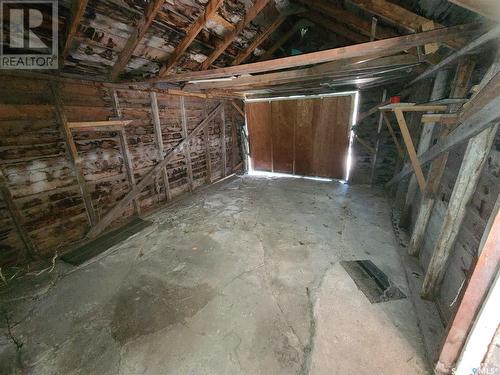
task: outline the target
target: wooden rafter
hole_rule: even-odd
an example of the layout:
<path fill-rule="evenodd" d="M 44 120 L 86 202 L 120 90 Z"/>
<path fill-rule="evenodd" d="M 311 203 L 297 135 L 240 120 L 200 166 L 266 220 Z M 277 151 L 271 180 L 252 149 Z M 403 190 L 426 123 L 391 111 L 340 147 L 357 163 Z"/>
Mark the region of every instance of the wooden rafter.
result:
<path fill-rule="evenodd" d="M 243 19 L 239 21 L 234 30 L 227 34 L 221 41 L 217 43 L 214 50 L 201 65 L 200 70 L 204 70 L 208 69 L 211 65 L 226 49 L 242 31 L 258 14 L 269 2 L 271 0 L 255 0 L 254 4 L 247 11 Z"/>
<path fill-rule="evenodd" d="M 430 20 L 392 2 L 385 0 L 351 0 L 350 2 L 362 9 L 380 18 L 409 32 L 415 32 L 422 31 L 424 27 L 429 24 Z M 464 44 L 464 40 L 458 37 L 454 40 L 447 41 L 449 45 L 454 48 L 459 48 Z M 445 27 L 442 25 L 434 22 L 434 28 L 440 28 Z"/>
<path fill-rule="evenodd" d="M 81 192 L 86 210 L 90 225 L 93 226 L 97 224 L 97 218 L 92 203 L 91 195 L 87 188 L 81 165 L 82 161 L 78 153 L 67 119 L 64 109 L 64 107 L 58 85 L 52 81 L 50 86 L 54 104 L 55 114 L 61 130 L 61 134 L 65 142 L 68 156 L 77 180 L 78 185 Z"/>
<path fill-rule="evenodd" d="M 332 18 L 336 21 L 348 26 L 354 30 L 370 38 L 372 31 L 372 21 L 365 19 L 358 16 L 354 13 L 344 9 L 332 2 L 325 0 L 316 0 L 312 1 L 304 0 L 298 0 L 303 4 L 328 17 Z M 376 30 L 375 39 L 384 39 L 398 36 L 398 34 L 389 28 L 378 25 Z"/>
<path fill-rule="evenodd" d="M 214 18 L 219 7 L 220 7 L 224 0 L 210 0 L 207 4 L 204 11 L 198 18 L 195 22 L 191 24 L 185 36 L 170 56 L 166 64 L 160 69 L 159 76 L 162 77 L 169 73 L 170 71 L 176 64 L 184 53 L 189 47 L 196 37 L 206 24 L 207 20 Z"/>
<path fill-rule="evenodd" d="M 439 141 L 433 146 L 419 157 L 419 161 L 421 165 L 425 165 L 441 154 L 449 150 L 456 145 L 464 142 L 496 123 L 500 118 L 498 114 L 498 109 L 500 106 L 500 96 L 497 95 L 500 90 L 500 74 L 498 71 L 477 95 L 471 101 L 467 103 L 459 114 L 458 121 L 460 125 L 445 138 Z M 410 174 L 412 169 L 410 165 L 406 164 L 399 173 L 392 178 L 386 185 L 388 186 L 393 184 Z"/>
<path fill-rule="evenodd" d="M 286 16 L 279 16 L 274 22 L 269 25 L 267 29 L 257 36 L 257 37 L 245 50 L 241 51 L 233 61 L 232 65 L 238 65 L 245 61 L 253 52 L 256 48 L 266 40 L 286 19 Z"/>
<path fill-rule="evenodd" d="M 123 211 L 143 189 L 151 183 L 154 179 L 179 152 L 181 150 L 218 114 L 223 104 L 219 104 L 211 113 L 200 122 L 194 130 L 165 156 L 165 158 L 155 165 L 129 193 L 120 201 L 100 220 L 98 224 L 87 233 L 87 238 L 94 238 L 104 231 L 113 221 L 121 215 Z"/>
<path fill-rule="evenodd" d="M 143 38 L 149 28 L 153 22 L 156 16 L 161 9 L 165 1 L 166 0 L 152 0 L 147 7 L 143 18 L 139 22 L 136 28 L 132 32 L 125 46 L 118 57 L 111 71 L 111 79 L 115 81 L 128 63 L 134 51 Z"/>
<path fill-rule="evenodd" d="M 265 60 L 269 58 L 283 45 L 294 35 L 302 28 L 305 24 L 304 20 L 300 20 L 291 28 L 284 34 L 260 57 L 259 61 Z"/>
<path fill-rule="evenodd" d="M 500 6 L 498 2 L 494 0 L 447 0 L 450 2 L 479 14 L 496 22 L 500 19 Z"/>
<path fill-rule="evenodd" d="M 455 52 L 440 62 L 427 70 L 413 80 L 409 85 L 411 85 L 421 80 L 431 76 L 439 70 L 446 66 L 455 61 L 459 58 L 469 53 L 473 50 L 490 41 L 499 37 L 500 37 L 500 24 L 478 38 L 469 43 L 459 50 Z"/>
<path fill-rule="evenodd" d="M 71 13 L 70 23 L 67 28 L 66 37 L 62 53 L 62 59 L 64 60 L 67 56 L 71 47 L 74 37 L 78 31 L 78 27 L 84 14 L 86 7 L 88 3 L 88 0 L 74 0 L 72 4 Z"/>
<path fill-rule="evenodd" d="M 432 42 L 436 42 L 444 41 L 459 35 L 472 35 L 483 29 L 484 25 L 472 24 L 468 24 L 441 29 L 428 31 L 409 35 L 359 44 L 338 48 L 321 51 L 271 60 L 230 67 L 201 71 L 189 72 L 166 76 L 162 79 L 153 79 L 152 82 L 180 82 L 193 80 L 197 80 L 221 78 L 236 75 L 257 73 L 304 66 L 357 57 L 368 56 L 375 54 L 389 55 Z"/>
<path fill-rule="evenodd" d="M 344 38 L 352 42 L 359 43 L 363 43 L 369 41 L 368 37 L 360 33 L 354 31 L 346 27 L 339 23 L 331 21 L 323 16 L 317 12 L 307 12 L 304 16 L 315 24 Z"/>

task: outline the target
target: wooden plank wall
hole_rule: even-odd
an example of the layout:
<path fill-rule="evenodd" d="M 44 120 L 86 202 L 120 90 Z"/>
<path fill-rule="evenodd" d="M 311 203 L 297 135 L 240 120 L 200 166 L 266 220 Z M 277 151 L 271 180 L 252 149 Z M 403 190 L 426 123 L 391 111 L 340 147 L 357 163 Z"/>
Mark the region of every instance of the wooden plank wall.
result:
<path fill-rule="evenodd" d="M 37 256 L 49 257 L 83 238 L 90 227 L 88 217 L 72 164 L 67 157 L 65 144 L 54 111 L 54 103 L 48 82 L 41 80 L 25 80 L 3 77 L 0 89 L 0 167 L 5 177 L 5 184 L 9 190 L 22 219 L 22 225 L 32 242 Z M 100 218 L 131 189 L 123 157 L 118 131 L 73 131 L 74 140 L 82 163 L 82 170 L 96 216 Z M 131 158 L 131 168 L 137 182 L 160 160 L 154 132 L 150 93 L 145 91 L 115 90 L 122 118 L 133 120 L 126 128 L 126 136 Z M 112 90 L 99 84 L 68 81 L 59 85 L 65 113 L 69 121 L 95 121 L 117 116 L 112 103 Z M 224 122 L 220 115 L 210 124 L 208 142 L 211 158 L 211 182 L 231 173 L 233 167 L 241 162 L 239 150 L 233 157 L 232 142 L 240 143 L 233 136 L 232 126 L 242 126 L 243 120 L 234 110 L 229 101 L 225 101 Z M 193 174 L 192 186 L 188 179 L 186 153 L 179 154 L 167 167 L 170 192 L 172 198 L 208 183 L 204 133 L 191 141 L 190 152 Z M 182 138 L 181 97 L 158 92 L 157 96 L 163 144 L 167 154 Z M 0 265 L 13 265 L 24 262 L 25 247 L 2 198 L 0 202 Z M 204 118 L 204 114 L 218 104 L 219 100 L 184 97 L 188 133 Z M 138 202 L 142 213 L 167 203 L 166 187 L 163 179 L 159 178 L 139 195 Z M 222 162 L 221 124 L 225 122 L 226 163 Z M 113 226 L 118 226 L 135 213 L 132 205 Z M 226 164 L 226 172 L 220 169 Z"/>

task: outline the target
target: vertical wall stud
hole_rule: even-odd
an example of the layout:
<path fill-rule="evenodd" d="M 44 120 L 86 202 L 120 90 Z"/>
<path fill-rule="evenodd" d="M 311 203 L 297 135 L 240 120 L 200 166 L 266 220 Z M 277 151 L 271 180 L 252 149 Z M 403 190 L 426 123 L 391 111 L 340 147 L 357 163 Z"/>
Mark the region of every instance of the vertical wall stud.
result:
<path fill-rule="evenodd" d="M 384 113 L 381 111 L 379 111 L 379 117 L 378 122 L 377 135 L 375 149 L 375 153 L 373 156 L 371 173 L 370 178 L 370 185 L 373 185 L 373 181 L 374 179 L 376 166 L 378 155 L 380 144 L 380 138 L 383 122 L 383 117 Z M 387 90 L 385 89 L 383 90 L 382 101 L 380 102 L 384 102 L 386 99 L 387 94 Z M 375 20 L 374 24 L 376 25 L 376 19 L 374 16 L 371 21 Z M 375 34 L 374 29 L 373 32 L 373 37 Z"/>
<path fill-rule="evenodd" d="M 184 149 L 185 156 L 187 167 L 187 174 L 188 178 L 189 190 L 192 191 L 194 186 L 193 185 L 193 178 L 192 163 L 190 151 L 190 143 L 188 143 Z M 188 133 L 187 124 L 187 118 L 185 106 L 185 96 L 180 96 L 181 120 L 183 139 L 187 138 Z"/>
<path fill-rule="evenodd" d="M 50 85 L 53 98 L 55 111 L 58 123 L 60 124 L 61 132 L 67 148 L 67 153 L 76 176 L 78 185 L 82 194 L 90 225 L 93 226 L 97 224 L 97 218 L 92 203 L 91 197 L 88 191 L 81 167 L 82 161 L 78 154 L 76 146 L 64 112 L 64 106 L 61 99 L 58 86 L 55 82 L 51 82 Z"/>
<path fill-rule="evenodd" d="M 204 128 L 203 132 L 203 136 L 205 147 L 205 151 L 206 163 L 207 171 L 206 180 L 207 184 L 211 184 L 212 180 L 212 171 L 211 167 L 212 165 L 211 161 L 210 142 L 210 123 Z M 205 104 L 203 113 L 205 118 L 207 115 L 207 106 L 205 102 Z"/>
<path fill-rule="evenodd" d="M 35 258 L 35 248 L 27 232 L 23 226 L 23 220 L 21 214 L 14 201 L 11 193 L 7 185 L 6 180 L 4 176 L 2 171 L 0 169 L 0 194 L 4 201 L 11 216 L 13 223 L 17 230 L 26 249 L 23 255 L 26 258 L 31 259 Z"/>
<path fill-rule="evenodd" d="M 226 146 L 226 131 L 225 110 L 225 104 L 223 101 L 222 105 L 221 114 L 221 138 L 222 145 L 221 143 L 222 151 L 222 176 L 225 177 L 227 173 L 227 167 Z"/>
<path fill-rule="evenodd" d="M 154 128 L 154 132 L 155 138 L 159 153 L 159 159 L 160 161 L 164 160 L 165 155 L 161 128 L 159 112 L 157 97 L 156 92 L 151 92 L 150 94 L 152 114 Z M 165 196 L 167 200 L 171 200 L 171 195 L 169 183 L 168 175 L 166 167 L 164 167 L 161 172 L 161 174 L 165 188 Z"/>

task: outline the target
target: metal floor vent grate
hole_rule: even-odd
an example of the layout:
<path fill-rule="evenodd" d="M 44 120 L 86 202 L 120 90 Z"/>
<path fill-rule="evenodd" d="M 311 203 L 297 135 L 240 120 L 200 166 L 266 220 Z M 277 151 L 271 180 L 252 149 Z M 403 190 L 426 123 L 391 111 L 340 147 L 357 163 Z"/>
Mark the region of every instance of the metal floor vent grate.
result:
<path fill-rule="evenodd" d="M 406 298 L 406 295 L 396 286 L 392 283 L 385 273 L 380 270 L 371 260 L 358 260 L 356 261 L 341 261 L 340 263 L 358 287 L 365 295 L 371 303 L 377 303 Z"/>

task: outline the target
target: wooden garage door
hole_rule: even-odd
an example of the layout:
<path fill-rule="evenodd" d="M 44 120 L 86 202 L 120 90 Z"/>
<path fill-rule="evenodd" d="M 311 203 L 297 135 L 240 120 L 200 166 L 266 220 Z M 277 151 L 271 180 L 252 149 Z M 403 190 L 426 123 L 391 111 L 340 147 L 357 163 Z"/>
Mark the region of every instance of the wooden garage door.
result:
<path fill-rule="evenodd" d="M 351 96 L 338 96 L 310 99 L 290 100 L 247 103 L 246 108 L 252 164 L 254 170 L 343 179 L 346 175 L 346 163 L 349 141 L 351 104 Z"/>

